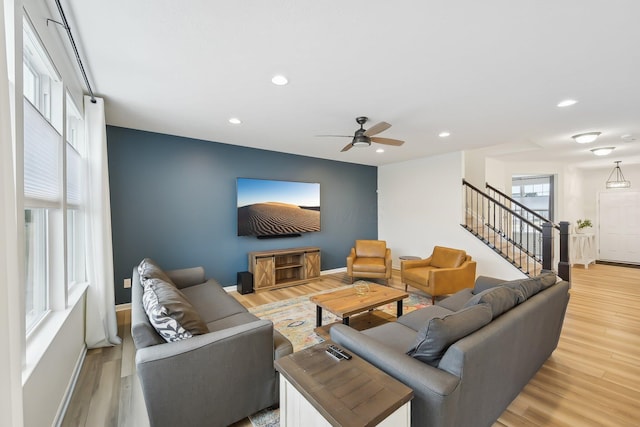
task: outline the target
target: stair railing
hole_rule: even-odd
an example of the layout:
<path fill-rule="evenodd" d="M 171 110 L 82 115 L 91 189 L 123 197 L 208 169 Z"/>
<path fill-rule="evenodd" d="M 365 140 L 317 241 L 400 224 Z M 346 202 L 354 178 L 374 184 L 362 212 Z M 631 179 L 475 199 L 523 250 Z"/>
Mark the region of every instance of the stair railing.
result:
<path fill-rule="evenodd" d="M 553 270 L 554 248 L 554 236 L 558 234 L 560 241 L 560 260 L 558 264 L 558 275 L 564 279 L 569 281 L 568 244 L 568 222 L 562 222 L 558 226 L 493 187 L 487 192 L 500 196 L 497 198 L 480 190 L 463 179 L 465 206 L 465 218 L 462 226 L 522 271 L 531 276 L 539 274 L 542 269 Z"/>

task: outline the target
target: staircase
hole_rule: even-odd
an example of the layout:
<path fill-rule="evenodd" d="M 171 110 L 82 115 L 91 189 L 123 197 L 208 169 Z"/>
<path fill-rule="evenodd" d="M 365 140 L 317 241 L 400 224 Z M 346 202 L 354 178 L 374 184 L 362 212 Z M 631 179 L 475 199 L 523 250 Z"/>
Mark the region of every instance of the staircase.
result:
<path fill-rule="evenodd" d="M 530 276 L 538 275 L 542 269 L 555 270 L 562 279 L 569 280 L 568 243 L 568 222 L 562 222 L 557 225 L 486 183 L 485 193 L 463 179 L 464 207 L 465 211 L 463 227 L 520 270 Z M 554 260 L 554 238 L 559 239 L 560 259 L 557 269 L 553 268 Z"/>

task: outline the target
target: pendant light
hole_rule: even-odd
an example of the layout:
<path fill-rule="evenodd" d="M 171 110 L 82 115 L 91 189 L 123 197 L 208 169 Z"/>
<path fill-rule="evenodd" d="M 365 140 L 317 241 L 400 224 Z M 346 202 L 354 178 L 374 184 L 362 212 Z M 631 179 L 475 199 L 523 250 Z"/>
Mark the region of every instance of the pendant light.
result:
<path fill-rule="evenodd" d="M 608 179 L 606 183 L 606 189 L 625 188 L 630 188 L 631 184 L 629 180 L 625 180 L 624 176 L 620 168 L 619 164 L 622 161 L 614 161 L 616 165 L 610 174 Z M 615 173 L 615 179 L 612 179 L 614 176 Z"/>

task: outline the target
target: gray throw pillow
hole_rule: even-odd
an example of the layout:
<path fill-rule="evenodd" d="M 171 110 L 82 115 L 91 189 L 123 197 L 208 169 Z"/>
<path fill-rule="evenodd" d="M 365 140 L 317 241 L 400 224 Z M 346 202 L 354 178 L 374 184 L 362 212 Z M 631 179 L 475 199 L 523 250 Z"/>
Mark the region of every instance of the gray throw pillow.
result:
<path fill-rule="evenodd" d="M 524 298 L 522 302 L 525 300 L 538 293 L 542 288 L 540 280 L 536 277 L 532 278 L 528 278 L 515 280 L 503 283 L 502 285 L 521 292 Z"/>
<path fill-rule="evenodd" d="M 409 355 L 419 360 L 432 366 L 437 367 L 439 363 L 449 346 L 491 322 L 492 316 L 490 307 L 486 304 L 478 304 L 440 318 L 433 318 L 424 326 L 419 330 L 416 343 L 415 350 L 408 352 Z"/>
<path fill-rule="evenodd" d="M 143 306 L 151 324 L 162 337 L 168 342 L 172 342 L 190 338 L 195 335 L 208 334 L 208 328 L 194 308 L 184 295 L 175 286 L 157 278 L 153 278 L 146 281 L 142 300 Z"/>
<path fill-rule="evenodd" d="M 517 305 L 519 302 L 524 300 L 524 297 L 521 291 L 512 289 L 504 286 L 499 286 L 499 287 L 488 289 L 472 297 L 465 305 L 465 307 L 470 307 L 477 304 L 486 303 L 490 306 L 494 319 Z"/>
<path fill-rule="evenodd" d="M 436 305 L 443 307 L 452 311 L 457 311 L 464 307 L 464 305 L 469 299 L 473 297 L 472 289 L 468 288 L 464 288 L 456 293 L 440 301 L 436 302 Z"/>
<path fill-rule="evenodd" d="M 553 285 L 557 282 L 557 276 L 553 271 L 547 270 L 542 270 L 541 274 L 536 278 L 540 280 L 540 281 L 542 289 L 543 290 Z"/>
<path fill-rule="evenodd" d="M 141 284 L 144 288 L 146 280 L 155 278 L 160 279 L 166 282 L 175 286 L 173 282 L 169 277 L 159 266 L 156 262 L 149 258 L 144 258 L 138 266 L 138 272 L 140 275 L 141 280 Z"/>

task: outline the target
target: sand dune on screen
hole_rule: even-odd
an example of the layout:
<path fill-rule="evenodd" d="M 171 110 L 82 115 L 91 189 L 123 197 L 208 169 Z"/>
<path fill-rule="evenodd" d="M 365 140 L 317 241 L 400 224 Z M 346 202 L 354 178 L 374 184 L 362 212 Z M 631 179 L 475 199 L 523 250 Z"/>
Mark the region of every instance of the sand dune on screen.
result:
<path fill-rule="evenodd" d="M 272 235 L 320 231 L 320 212 L 317 207 L 311 208 L 302 208 L 298 206 L 289 204 L 274 202 L 268 202 L 249 205 L 238 208 L 238 234 L 259 236 L 264 235 Z"/>

